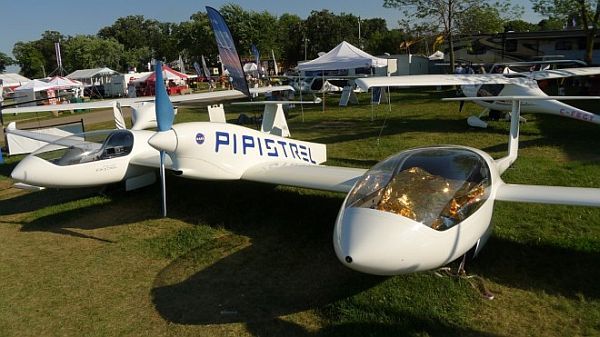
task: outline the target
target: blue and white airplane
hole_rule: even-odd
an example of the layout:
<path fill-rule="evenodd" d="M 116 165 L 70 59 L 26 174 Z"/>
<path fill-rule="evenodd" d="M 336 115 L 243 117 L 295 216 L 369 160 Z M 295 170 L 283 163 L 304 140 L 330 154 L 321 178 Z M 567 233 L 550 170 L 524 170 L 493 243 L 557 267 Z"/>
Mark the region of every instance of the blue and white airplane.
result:
<path fill-rule="evenodd" d="M 583 188 L 505 184 L 500 175 L 517 159 L 519 128 L 520 101 L 545 100 L 549 97 L 513 96 L 501 98 L 512 102 L 512 118 L 507 157 L 496 159 L 478 149 L 455 145 L 424 147 L 404 151 L 383 160 L 370 169 L 329 166 L 322 164 L 327 161 L 325 145 L 291 139 L 277 135 L 279 117 L 271 116 L 273 127 L 259 131 L 228 123 L 200 122 L 173 124 L 173 109 L 157 72 L 156 113 L 159 131 L 137 130 L 114 130 L 90 133 L 59 139 L 23 159 L 12 172 L 13 179 L 30 184 L 63 188 L 98 185 L 122 181 L 131 189 L 154 182 L 156 168 L 167 169 L 184 178 L 212 180 L 245 180 L 347 193 L 335 223 L 333 242 L 336 254 L 344 265 L 362 272 L 385 275 L 408 273 L 438 268 L 470 252 L 477 253 L 482 247 L 492 231 L 491 220 L 495 200 L 590 206 L 600 207 L 600 188 Z M 222 18 L 213 8 L 207 8 L 222 56 L 239 81 L 236 85 L 244 86 L 243 73 L 227 28 Z M 163 178 L 163 212 L 166 213 Z"/>

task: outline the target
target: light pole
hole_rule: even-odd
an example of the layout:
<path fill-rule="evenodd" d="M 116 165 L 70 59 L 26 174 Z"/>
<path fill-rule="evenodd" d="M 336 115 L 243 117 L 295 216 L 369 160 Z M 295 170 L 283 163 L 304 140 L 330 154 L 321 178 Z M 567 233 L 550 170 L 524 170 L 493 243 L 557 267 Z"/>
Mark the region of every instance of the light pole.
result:
<path fill-rule="evenodd" d="M 364 49 L 363 48 L 361 41 L 361 19 L 359 15 L 358 20 L 358 44 L 360 49 Z"/>
<path fill-rule="evenodd" d="M 307 42 L 310 41 L 308 38 L 304 37 L 304 46 L 305 62 L 307 59 Z"/>

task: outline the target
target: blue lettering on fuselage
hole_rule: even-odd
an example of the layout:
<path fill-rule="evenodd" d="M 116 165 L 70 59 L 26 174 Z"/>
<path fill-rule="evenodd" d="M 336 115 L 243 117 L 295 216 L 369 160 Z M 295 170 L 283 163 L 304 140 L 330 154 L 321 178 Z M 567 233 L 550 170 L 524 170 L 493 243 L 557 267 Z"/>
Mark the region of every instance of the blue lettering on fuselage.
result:
<path fill-rule="evenodd" d="M 240 143 L 242 155 L 258 154 L 259 156 L 278 157 L 297 159 L 310 163 L 316 164 L 316 161 L 312 158 L 312 154 L 310 146 L 300 144 L 293 142 L 282 140 L 275 140 L 268 138 L 262 138 L 249 135 L 241 135 L 241 141 Z M 238 134 L 222 131 L 216 131 L 215 136 L 215 153 L 230 151 L 234 154 L 237 154 L 237 142 Z M 265 150 L 263 152 L 263 145 Z"/>

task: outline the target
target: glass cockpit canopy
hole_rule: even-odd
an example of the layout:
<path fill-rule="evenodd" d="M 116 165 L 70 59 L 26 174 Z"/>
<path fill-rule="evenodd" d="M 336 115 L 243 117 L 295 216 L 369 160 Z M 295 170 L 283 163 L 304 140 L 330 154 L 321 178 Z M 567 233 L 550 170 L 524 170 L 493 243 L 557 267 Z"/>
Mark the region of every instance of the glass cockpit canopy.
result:
<path fill-rule="evenodd" d="M 134 138 L 133 134 L 127 130 L 103 130 L 101 131 L 94 131 L 78 134 L 68 136 L 57 140 L 36 150 L 32 155 L 36 156 L 60 166 L 64 166 L 90 162 L 124 156 L 128 155 L 133 148 Z"/>
<path fill-rule="evenodd" d="M 486 162 L 479 154 L 467 149 L 455 147 L 436 147 L 409 150 L 390 157 L 377 164 L 362 176 L 348 195 L 346 207 L 359 207 L 375 209 L 400 215 L 422 223 L 436 230 L 446 230 L 461 222 L 476 211 L 489 196 L 489 187 L 491 183 L 489 168 Z"/>

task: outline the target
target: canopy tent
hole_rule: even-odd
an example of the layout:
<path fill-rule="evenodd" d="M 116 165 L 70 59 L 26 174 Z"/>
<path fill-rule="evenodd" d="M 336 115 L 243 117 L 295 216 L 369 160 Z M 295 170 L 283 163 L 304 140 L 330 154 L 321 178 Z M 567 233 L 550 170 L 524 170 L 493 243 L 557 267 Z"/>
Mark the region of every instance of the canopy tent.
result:
<path fill-rule="evenodd" d="M 106 67 L 102 68 L 98 68 L 86 69 L 77 70 L 65 76 L 69 79 L 81 81 L 85 85 L 98 85 L 100 84 L 109 83 L 111 76 L 118 73 L 118 72 Z"/>
<path fill-rule="evenodd" d="M 55 76 L 47 80 L 43 81 L 47 83 L 53 85 L 54 89 L 67 89 L 78 88 L 83 89 L 83 83 L 79 81 L 59 76 Z"/>
<path fill-rule="evenodd" d="M 258 67 L 256 63 L 252 62 L 248 62 L 243 65 L 243 69 L 245 73 L 258 72 Z"/>
<path fill-rule="evenodd" d="M 22 85 L 32 80 L 28 78 L 23 76 L 16 73 L 2 73 L 1 75 L 0 73 L 0 78 L 3 82 L 3 86 L 6 88 L 14 88 Z"/>
<path fill-rule="evenodd" d="M 444 60 L 444 53 L 438 50 L 427 58 L 430 60 Z"/>
<path fill-rule="evenodd" d="M 380 67 L 384 67 L 388 65 L 387 60 L 382 58 L 375 57 L 367 53 L 345 41 L 343 41 L 329 52 L 315 59 L 298 65 L 298 70 L 303 71 L 332 70 L 361 68 Z"/>
<path fill-rule="evenodd" d="M 51 84 L 44 82 L 40 80 L 34 79 L 14 89 L 16 98 L 15 97 L 16 103 L 20 103 L 24 106 L 34 106 L 37 104 L 34 102 L 30 102 L 36 99 L 45 98 L 49 96 L 48 93 L 50 93 L 53 97 L 55 87 Z"/>
<path fill-rule="evenodd" d="M 28 91 L 35 92 L 43 91 L 56 88 L 55 87 L 54 85 L 53 85 L 40 80 L 34 79 L 35 80 L 31 80 L 23 85 L 20 86 L 15 88 L 15 92 L 24 92 Z"/>
<path fill-rule="evenodd" d="M 180 82 L 187 79 L 189 76 L 174 70 L 171 68 L 163 64 L 163 78 L 168 81 L 173 80 L 171 81 Z M 156 76 L 155 72 L 152 72 L 147 75 L 134 80 L 133 83 L 151 82 L 155 82 L 155 76 Z"/>

